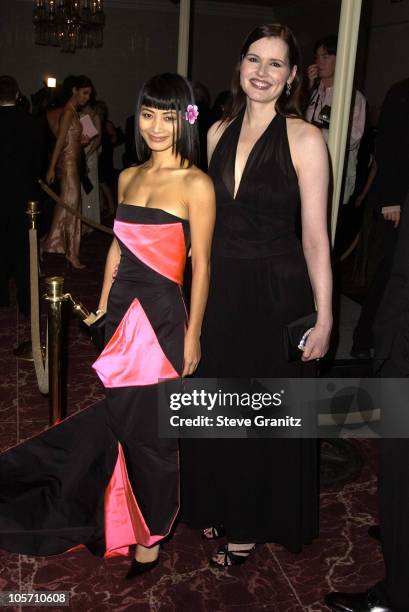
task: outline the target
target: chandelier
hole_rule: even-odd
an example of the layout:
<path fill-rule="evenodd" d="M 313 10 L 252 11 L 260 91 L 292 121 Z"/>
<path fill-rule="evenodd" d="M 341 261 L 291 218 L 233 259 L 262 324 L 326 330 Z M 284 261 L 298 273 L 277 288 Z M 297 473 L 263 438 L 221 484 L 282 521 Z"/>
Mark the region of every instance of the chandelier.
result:
<path fill-rule="evenodd" d="M 33 20 L 36 44 L 60 47 L 62 52 L 75 52 L 76 48 L 86 48 L 101 47 L 103 43 L 103 30 L 105 22 L 105 15 L 103 9 L 103 0 L 34 0 Z"/>

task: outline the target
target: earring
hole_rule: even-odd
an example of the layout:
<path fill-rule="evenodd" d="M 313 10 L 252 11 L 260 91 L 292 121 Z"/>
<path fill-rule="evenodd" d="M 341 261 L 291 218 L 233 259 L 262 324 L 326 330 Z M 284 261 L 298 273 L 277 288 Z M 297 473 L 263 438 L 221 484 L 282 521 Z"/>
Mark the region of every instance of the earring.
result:
<path fill-rule="evenodd" d="M 290 96 L 291 92 L 291 83 L 289 82 L 287 82 L 286 87 L 286 95 L 289 96 Z"/>

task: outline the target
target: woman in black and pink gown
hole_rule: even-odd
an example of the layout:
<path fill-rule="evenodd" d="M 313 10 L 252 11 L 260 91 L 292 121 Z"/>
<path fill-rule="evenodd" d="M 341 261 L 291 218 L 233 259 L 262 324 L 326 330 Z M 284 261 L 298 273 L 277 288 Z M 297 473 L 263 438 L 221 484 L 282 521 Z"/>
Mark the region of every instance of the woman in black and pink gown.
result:
<path fill-rule="evenodd" d="M 119 205 L 114 227 L 115 236 L 108 254 L 98 311 L 106 311 L 106 347 L 93 365 L 106 390 L 106 398 L 39 435 L 9 450 L 0 457 L 0 547 L 13 552 L 44 555 L 60 553 L 82 543 L 96 554 L 125 553 L 130 545 L 138 544 L 128 578 L 156 566 L 159 555 L 159 543 L 170 531 L 179 508 L 179 469 L 177 440 L 160 439 L 157 433 L 157 396 L 159 379 L 175 378 L 193 373 L 200 359 L 200 330 L 208 292 L 210 248 L 215 211 L 213 186 L 210 179 L 193 165 L 199 147 L 195 122 L 197 113 L 190 85 L 179 75 L 165 74 L 154 77 L 143 86 L 138 103 L 139 130 L 137 144 L 143 164 L 123 171 L 119 181 Z M 192 256 L 193 277 L 189 323 L 181 289 L 186 256 L 190 247 Z"/>

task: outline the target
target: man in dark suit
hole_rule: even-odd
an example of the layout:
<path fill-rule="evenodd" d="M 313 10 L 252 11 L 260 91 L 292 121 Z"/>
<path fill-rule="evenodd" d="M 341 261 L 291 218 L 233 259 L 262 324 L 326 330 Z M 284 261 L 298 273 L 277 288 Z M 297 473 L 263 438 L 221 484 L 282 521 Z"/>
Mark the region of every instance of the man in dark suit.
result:
<path fill-rule="evenodd" d="M 395 84 L 387 94 L 381 111 L 376 142 L 376 151 L 377 173 L 368 197 L 381 218 L 382 240 L 382 251 L 380 261 L 376 270 L 373 281 L 362 307 L 361 316 L 355 329 L 351 355 L 356 358 L 370 358 L 370 349 L 374 346 L 373 331 L 373 324 L 387 283 L 390 276 L 397 237 L 397 229 L 399 225 L 401 212 L 409 186 L 409 78 Z"/>
<path fill-rule="evenodd" d="M 40 122 L 16 106 L 19 92 L 18 84 L 12 76 L 0 76 L 0 306 L 9 306 L 9 279 L 14 278 L 17 290 L 17 299 L 20 311 L 23 315 L 28 316 L 30 309 L 29 268 L 28 219 L 26 214 L 27 200 L 38 199 L 39 193 L 37 179 L 41 174 L 43 159 L 43 134 Z"/>
<path fill-rule="evenodd" d="M 385 438 L 381 440 L 380 457 L 379 489 L 381 540 L 385 566 L 385 579 L 366 592 L 356 593 L 333 592 L 326 596 L 326 604 L 336 612 L 405 612 L 409 612 L 409 414 L 407 409 L 396 409 L 391 399 L 391 404 L 382 418 L 384 422 L 392 420 L 394 429 L 398 431 L 402 438 Z M 375 356 L 375 364 L 382 378 L 409 378 L 409 190 L 401 216 L 397 245 L 391 274 L 374 324 Z"/>

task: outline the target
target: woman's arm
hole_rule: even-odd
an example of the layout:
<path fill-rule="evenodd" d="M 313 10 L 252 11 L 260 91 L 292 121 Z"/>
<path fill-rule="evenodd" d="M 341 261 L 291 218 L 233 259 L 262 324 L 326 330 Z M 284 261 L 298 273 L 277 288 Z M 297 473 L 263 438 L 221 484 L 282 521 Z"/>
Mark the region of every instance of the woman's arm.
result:
<path fill-rule="evenodd" d="M 313 331 L 308 338 L 302 359 L 305 361 L 320 358 L 327 352 L 332 324 L 332 278 L 329 240 L 327 228 L 327 214 L 329 171 L 327 148 L 319 129 L 305 122 L 295 121 L 288 131 L 291 151 L 298 176 L 301 200 L 302 244 L 311 283 L 313 290 L 317 308 L 317 322 Z"/>
<path fill-rule="evenodd" d="M 55 167 L 65 142 L 66 137 L 67 133 L 72 121 L 73 117 L 73 111 L 66 109 L 62 114 L 60 120 L 57 138 L 53 151 L 46 177 L 46 181 L 49 185 L 54 181 L 55 177 Z"/>
<path fill-rule="evenodd" d="M 103 284 L 100 298 L 98 306 L 98 311 L 106 312 L 109 293 L 116 274 L 120 259 L 120 250 L 116 238 L 114 238 L 109 249 L 106 261 L 105 267 Z"/>
<path fill-rule="evenodd" d="M 100 118 L 97 113 L 94 113 L 91 118 L 98 132 L 98 134 L 96 135 L 91 139 L 89 148 L 86 153 L 87 158 L 88 157 L 97 150 L 101 142 L 101 122 Z"/>
<path fill-rule="evenodd" d="M 207 300 L 210 278 L 210 260 L 211 244 L 215 220 L 215 196 L 212 180 L 202 172 L 196 171 L 188 180 L 188 203 L 191 243 L 192 279 L 189 322 L 185 338 L 184 353 L 184 364 L 182 376 L 191 375 L 195 370 L 200 360 L 200 340 L 201 328 Z"/>

